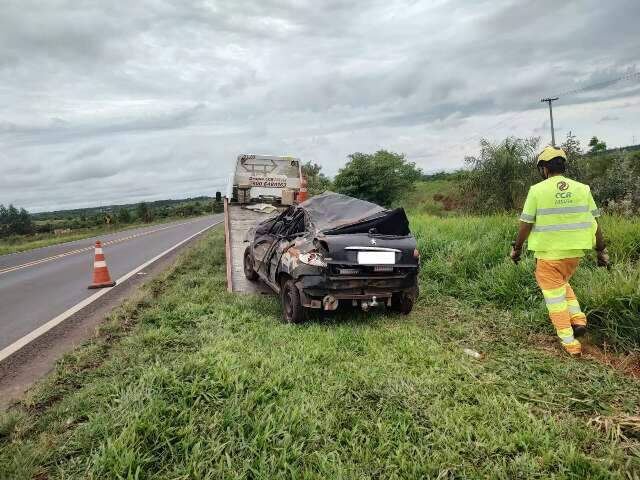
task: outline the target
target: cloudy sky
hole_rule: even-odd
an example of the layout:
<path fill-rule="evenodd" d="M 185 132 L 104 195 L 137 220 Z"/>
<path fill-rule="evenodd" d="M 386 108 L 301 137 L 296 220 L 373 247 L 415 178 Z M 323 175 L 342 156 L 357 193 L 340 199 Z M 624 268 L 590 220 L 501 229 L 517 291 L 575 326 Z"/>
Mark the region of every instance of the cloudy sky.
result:
<path fill-rule="evenodd" d="M 383 148 L 404 153 L 426 171 L 459 168 L 466 154 L 476 153 L 479 138 L 540 135 L 549 142 L 548 112 L 539 99 L 628 75 L 615 84 L 561 96 L 554 109 L 558 138 L 571 130 L 584 142 L 595 133 L 613 147 L 640 142 L 640 78 L 640 45 L 638 0 L 564 0 L 415 1 L 387 0 L 226 0 L 54 1 L 0 0 L 0 203 L 12 203 L 35 211 L 210 194 L 223 189 L 237 153 L 291 154 L 321 164 L 326 173 L 335 174 L 353 151 L 371 152 Z"/>

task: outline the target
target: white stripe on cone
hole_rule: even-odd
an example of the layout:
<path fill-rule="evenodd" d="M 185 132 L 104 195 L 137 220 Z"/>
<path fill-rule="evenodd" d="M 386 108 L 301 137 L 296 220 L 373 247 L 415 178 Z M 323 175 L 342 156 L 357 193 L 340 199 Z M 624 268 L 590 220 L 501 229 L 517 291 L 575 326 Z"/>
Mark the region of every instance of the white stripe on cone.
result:
<path fill-rule="evenodd" d="M 95 254 L 103 254 L 103 249 L 101 248 L 95 248 Z"/>
<path fill-rule="evenodd" d="M 94 264 L 94 268 L 106 267 L 106 262 L 104 261 L 95 261 Z"/>

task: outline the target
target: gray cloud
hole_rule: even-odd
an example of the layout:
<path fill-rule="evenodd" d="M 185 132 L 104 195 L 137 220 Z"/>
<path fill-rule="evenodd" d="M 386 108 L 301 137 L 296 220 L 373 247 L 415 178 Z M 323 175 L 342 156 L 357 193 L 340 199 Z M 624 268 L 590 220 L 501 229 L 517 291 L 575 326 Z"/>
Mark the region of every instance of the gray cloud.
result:
<path fill-rule="evenodd" d="M 615 0 L 606 4 L 595 0 L 553 1 L 498 0 L 417 2 L 401 0 L 347 1 L 275 0 L 199 1 L 83 2 L 4 1 L 0 35 L 0 203 L 14 203 L 36 210 L 215 193 L 223 188 L 235 156 L 242 152 L 293 154 L 320 163 L 329 174 L 337 172 L 350 152 L 386 148 L 403 152 L 427 171 L 461 166 L 464 156 L 475 151 L 480 137 L 548 135 L 548 115 L 540 97 L 574 90 L 553 105 L 559 137 L 570 130 L 584 140 L 595 134 L 611 145 L 626 144 L 633 135 L 640 137 L 640 82 L 636 79 L 607 84 L 610 79 L 638 71 L 640 64 L 640 38 L 636 33 L 640 4 L 635 0 Z M 582 88 L 597 83 L 598 89 Z"/>

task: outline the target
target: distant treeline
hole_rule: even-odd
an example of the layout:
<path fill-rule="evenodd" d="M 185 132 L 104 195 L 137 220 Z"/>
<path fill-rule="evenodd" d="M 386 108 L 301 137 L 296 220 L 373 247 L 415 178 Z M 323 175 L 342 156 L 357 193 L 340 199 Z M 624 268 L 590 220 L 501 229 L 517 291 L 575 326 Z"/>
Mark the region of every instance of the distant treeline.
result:
<path fill-rule="evenodd" d="M 146 223 L 166 218 L 197 216 L 209 213 L 219 213 L 223 211 L 222 201 L 209 197 L 198 197 L 184 200 L 164 200 L 124 205 L 39 213 L 31 215 L 23 208 L 19 209 L 10 204 L 7 208 L 0 204 L 0 238 L 4 238 L 19 235 L 27 235 L 39 233 L 60 233 L 71 230 L 88 229 L 106 225 L 123 225 L 142 222 Z"/>
<path fill-rule="evenodd" d="M 32 214 L 33 219 L 38 221 L 47 220 L 74 219 L 82 216 L 89 217 L 96 215 L 113 214 L 123 209 L 134 211 L 141 203 L 132 203 L 130 204 L 123 204 L 64 210 L 52 211 L 36 213 Z M 166 209 L 185 204 L 198 202 L 202 204 L 215 200 L 214 197 L 204 196 L 182 199 L 171 199 L 143 202 L 151 209 Z"/>

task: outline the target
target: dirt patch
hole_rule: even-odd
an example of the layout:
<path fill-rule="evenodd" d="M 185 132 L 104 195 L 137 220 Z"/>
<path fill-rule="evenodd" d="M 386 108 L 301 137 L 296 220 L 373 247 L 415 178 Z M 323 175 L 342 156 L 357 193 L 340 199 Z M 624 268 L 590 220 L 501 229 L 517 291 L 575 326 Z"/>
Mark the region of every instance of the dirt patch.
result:
<path fill-rule="evenodd" d="M 593 359 L 603 364 L 615 369 L 632 378 L 640 381 L 640 353 L 620 354 L 609 352 L 606 344 L 601 348 L 591 344 L 583 343 L 583 356 Z"/>
<path fill-rule="evenodd" d="M 582 359 L 592 360 L 612 368 L 633 379 L 640 380 L 640 353 L 621 354 L 616 352 L 609 351 L 606 344 L 602 348 L 589 342 L 588 339 L 581 339 L 582 347 Z M 553 336 L 542 334 L 531 334 L 529 337 L 531 342 L 537 344 L 539 348 L 551 354 L 561 356 L 568 356 L 561 348 L 558 342 Z"/>

